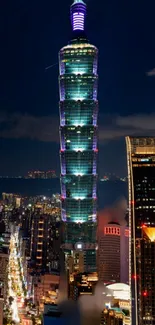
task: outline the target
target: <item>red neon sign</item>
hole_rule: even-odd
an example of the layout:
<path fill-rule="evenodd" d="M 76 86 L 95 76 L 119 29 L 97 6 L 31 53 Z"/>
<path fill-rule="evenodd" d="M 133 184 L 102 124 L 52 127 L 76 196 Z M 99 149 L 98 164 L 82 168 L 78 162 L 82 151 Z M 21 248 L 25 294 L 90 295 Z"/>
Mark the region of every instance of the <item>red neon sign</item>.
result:
<path fill-rule="evenodd" d="M 104 233 L 107 235 L 111 235 L 120 236 L 120 229 L 121 228 L 117 227 L 108 226 L 104 228 Z"/>

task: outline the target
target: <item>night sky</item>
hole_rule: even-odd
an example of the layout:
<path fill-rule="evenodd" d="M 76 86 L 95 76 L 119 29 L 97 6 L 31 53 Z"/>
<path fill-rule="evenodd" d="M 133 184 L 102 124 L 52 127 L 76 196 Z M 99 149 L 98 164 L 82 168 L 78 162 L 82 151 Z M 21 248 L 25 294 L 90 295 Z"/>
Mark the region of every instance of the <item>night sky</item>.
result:
<path fill-rule="evenodd" d="M 71 29 L 69 15 L 71 0 L 41 0 L 10 0 L 1 2 L 0 13 L 0 135 L 0 175 L 15 175 L 24 174 L 30 169 L 56 169 L 59 173 L 59 137 L 58 133 L 59 115 L 58 102 L 59 98 L 58 85 L 58 52 L 60 48 L 68 43 L 71 35 Z M 126 157 L 124 135 L 155 135 L 155 11 L 155 0 L 88 0 L 87 33 L 89 40 L 99 48 L 99 122 L 99 172 L 101 176 L 105 172 L 113 172 L 121 176 L 126 174 Z M 50 69 L 44 69 L 50 65 L 55 65 Z"/>

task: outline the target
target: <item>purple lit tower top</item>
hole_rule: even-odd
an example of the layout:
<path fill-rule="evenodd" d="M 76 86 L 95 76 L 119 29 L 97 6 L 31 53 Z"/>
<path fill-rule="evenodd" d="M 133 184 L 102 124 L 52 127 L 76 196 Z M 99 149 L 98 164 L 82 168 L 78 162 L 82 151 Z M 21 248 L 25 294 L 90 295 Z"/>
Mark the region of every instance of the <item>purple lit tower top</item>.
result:
<path fill-rule="evenodd" d="M 86 12 L 86 4 L 81 0 L 74 0 L 74 2 L 71 7 L 70 12 L 71 16 L 71 20 L 73 31 L 80 30 L 80 31 L 84 31 L 84 27 Z"/>

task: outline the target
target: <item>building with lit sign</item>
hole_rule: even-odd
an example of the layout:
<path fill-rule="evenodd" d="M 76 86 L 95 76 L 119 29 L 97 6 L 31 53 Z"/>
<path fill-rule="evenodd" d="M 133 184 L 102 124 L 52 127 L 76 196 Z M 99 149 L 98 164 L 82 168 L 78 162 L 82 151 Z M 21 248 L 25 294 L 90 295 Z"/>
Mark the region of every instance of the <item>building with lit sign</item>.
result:
<path fill-rule="evenodd" d="M 96 192 L 97 182 L 97 172 L 96 168 L 97 162 L 97 115 L 98 111 L 97 90 L 98 77 L 97 72 L 97 67 L 98 51 L 96 47 L 90 44 L 85 34 L 85 28 L 86 4 L 81 0 L 75 0 L 71 7 L 71 19 L 73 35 L 69 44 L 61 49 L 59 53 L 59 78 L 60 100 L 59 104 L 60 110 L 60 145 L 61 167 L 61 183 L 62 205 L 62 219 L 64 223 L 64 248 L 66 255 L 72 255 L 73 259 L 73 264 L 77 270 L 78 260 L 78 251 L 83 251 L 84 271 L 89 272 L 94 272 L 96 268 L 96 222 L 97 196 Z"/>
<path fill-rule="evenodd" d="M 119 224 L 115 223 L 109 223 L 105 225 L 103 229 L 100 228 L 100 220 L 98 223 L 98 246 L 97 257 L 97 261 L 99 280 L 105 283 L 121 282 L 120 281 L 120 259 L 121 239 L 121 228 Z"/>
<path fill-rule="evenodd" d="M 129 226 L 131 233 L 129 240 L 130 244 L 130 252 L 129 269 L 130 273 L 129 280 L 131 288 L 132 306 L 131 310 L 132 312 L 132 324 L 141 325 L 140 315 L 139 311 L 141 307 L 140 305 L 141 297 L 142 293 L 140 285 L 138 284 L 140 280 L 139 275 L 139 267 L 140 263 L 144 263 L 138 255 L 138 243 L 142 236 L 142 226 L 155 227 L 155 220 L 154 216 L 155 208 L 155 137 L 126 137 L 127 152 L 128 172 L 129 198 Z"/>

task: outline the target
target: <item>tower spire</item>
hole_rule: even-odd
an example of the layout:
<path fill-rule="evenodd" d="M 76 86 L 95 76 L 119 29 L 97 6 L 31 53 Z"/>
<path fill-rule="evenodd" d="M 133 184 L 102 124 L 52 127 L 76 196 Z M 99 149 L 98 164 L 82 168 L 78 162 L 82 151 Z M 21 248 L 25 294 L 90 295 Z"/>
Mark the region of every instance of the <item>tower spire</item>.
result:
<path fill-rule="evenodd" d="M 71 6 L 70 12 L 71 18 L 71 22 L 73 31 L 84 31 L 85 18 L 86 14 L 86 5 L 83 0 L 74 0 L 73 4 Z"/>

